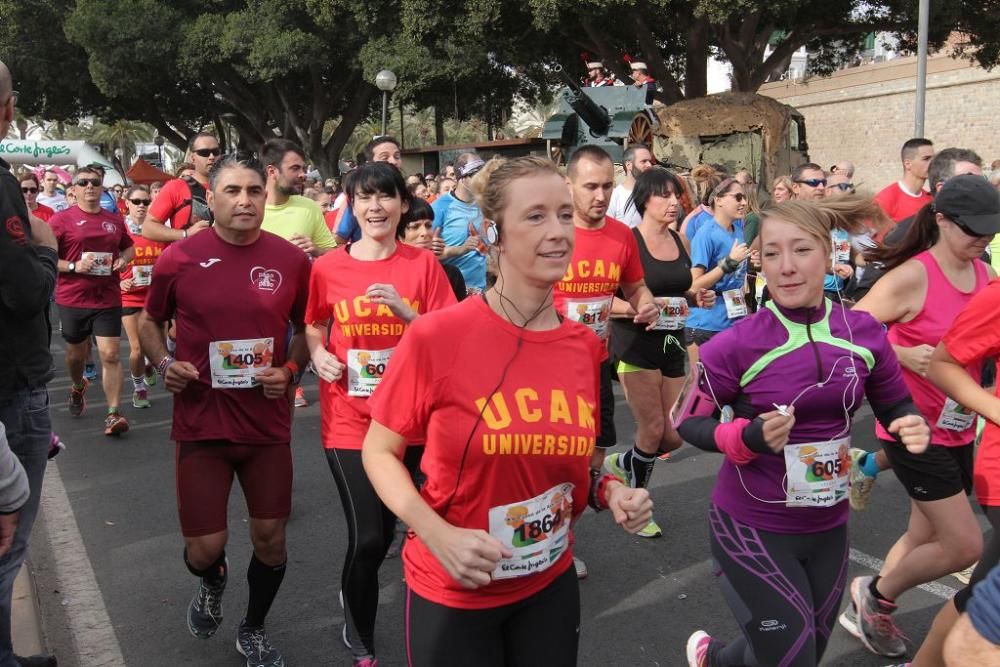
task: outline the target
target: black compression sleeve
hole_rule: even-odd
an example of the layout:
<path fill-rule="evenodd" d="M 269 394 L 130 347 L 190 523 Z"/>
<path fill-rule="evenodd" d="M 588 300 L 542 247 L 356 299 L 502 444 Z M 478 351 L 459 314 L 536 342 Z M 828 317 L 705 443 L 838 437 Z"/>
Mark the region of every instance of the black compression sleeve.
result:
<path fill-rule="evenodd" d="M 719 424 L 718 420 L 712 417 L 704 416 L 691 416 L 684 420 L 678 427 L 678 432 L 685 441 L 700 449 L 710 452 L 719 452 L 714 436 L 715 429 Z"/>
<path fill-rule="evenodd" d="M 911 397 L 908 395 L 905 399 L 893 404 L 871 404 L 874 415 L 881 425 L 887 430 L 892 422 L 897 419 L 904 416 L 915 415 L 923 418 L 919 411 L 913 402 Z"/>

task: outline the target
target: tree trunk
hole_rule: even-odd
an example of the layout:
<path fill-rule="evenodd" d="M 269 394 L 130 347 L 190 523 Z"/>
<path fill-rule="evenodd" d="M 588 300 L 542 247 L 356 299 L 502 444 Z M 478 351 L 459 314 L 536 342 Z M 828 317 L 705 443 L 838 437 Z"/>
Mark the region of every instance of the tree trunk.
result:
<path fill-rule="evenodd" d="M 440 106 L 434 106 L 434 119 L 435 145 L 439 146 L 444 145 L 445 141 L 444 124 L 444 117 L 442 112 Z"/>
<path fill-rule="evenodd" d="M 341 116 L 341 121 L 324 145 L 322 150 L 319 154 L 307 156 L 317 165 L 326 165 L 327 173 L 334 174 L 339 174 L 338 161 L 342 151 L 354 130 L 360 122 L 369 112 L 377 90 L 372 84 L 360 80 L 356 86 L 338 91 L 351 101 Z"/>
<path fill-rule="evenodd" d="M 687 99 L 707 96 L 708 57 L 709 59 L 708 21 L 704 18 L 698 18 L 692 23 L 687 32 L 687 40 L 685 55 L 685 69 L 684 94 Z"/>

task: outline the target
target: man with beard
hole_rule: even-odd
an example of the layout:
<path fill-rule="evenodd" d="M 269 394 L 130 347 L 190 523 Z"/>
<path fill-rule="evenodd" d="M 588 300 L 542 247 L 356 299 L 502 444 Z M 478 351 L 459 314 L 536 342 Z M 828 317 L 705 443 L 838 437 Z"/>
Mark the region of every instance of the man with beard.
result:
<path fill-rule="evenodd" d="M 642 218 L 631 199 L 636 177 L 656 164 L 651 152 L 645 144 L 637 143 L 630 146 L 623 155 L 623 165 L 625 173 L 625 181 L 614 188 L 608 208 L 607 215 L 626 224 L 631 228 L 637 227 L 641 223 Z"/>
<path fill-rule="evenodd" d="M 336 243 L 324 219 L 321 207 L 314 201 L 302 195 L 306 178 L 306 166 L 304 152 L 292 141 L 285 139 L 272 139 L 263 144 L 260 154 L 267 176 L 267 199 L 262 229 L 282 237 L 298 247 L 314 259 L 335 247 Z"/>

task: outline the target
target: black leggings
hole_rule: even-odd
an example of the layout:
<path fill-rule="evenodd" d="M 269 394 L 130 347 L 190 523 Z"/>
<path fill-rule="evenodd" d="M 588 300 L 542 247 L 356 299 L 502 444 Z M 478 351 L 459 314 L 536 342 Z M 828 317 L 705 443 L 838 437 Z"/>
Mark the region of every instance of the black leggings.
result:
<path fill-rule="evenodd" d="M 713 667 L 746 666 L 816 667 L 824 653 L 838 612 L 846 581 L 848 558 L 847 525 L 822 532 L 803 534 L 782 534 L 758 530 L 737 521 L 713 505 L 710 509 L 711 545 L 722 592 L 745 634 L 727 645 L 713 641 L 709 649 L 709 665 Z"/>
<path fill-rule="evenodd" d="M 953 601 L 958 612 L 962 614 L 973 592 L 973 587 L 985 578 L 993 567 L 1000 563 L 1000 506 L 988 506 L 982 505 L 982 509 L 992 528 L 990 537 L 970 578 L 969 584 L 954 596 Z"/>
<path fill-rule="evenodd" d="M 393 540 L 396 518 L 377 496 L 363 468 L 360 450 L 325 449 L 327 460 L 334 477 L 345 514 L 348 532 L 348 545 L 342 572 L 342 591 L 348 638 L 352 646 L 352 652 L 357 659 L 374 655 L 374 632 L 379 596 L 378 571 Z M 412 475 L 418 467 L 423 447 L 407 447 L 403 462 Z"/>
<path fill-rule="evenodd" d="M 526 599 L 504 606 L 486 609 L 462 609 L 449 607 L 429 601 L 408 589 L 405 614 L 408 667 L 531 667 L 537 665 L 552 667 L 576 667 L 580 622 L 580 603 L 578 582 L 574 567 L 570 566 L 545 589 Z"/>

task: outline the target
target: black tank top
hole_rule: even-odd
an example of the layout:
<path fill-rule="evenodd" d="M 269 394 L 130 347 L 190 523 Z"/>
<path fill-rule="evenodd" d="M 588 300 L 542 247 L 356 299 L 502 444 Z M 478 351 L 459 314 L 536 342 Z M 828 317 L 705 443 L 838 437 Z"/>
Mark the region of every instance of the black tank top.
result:
<path fill-rule="evenodd" d="M 683 297 L 692 286 L 691 261 L 680 237 L 675 231 L 668 229 L 678 248 L 678 259 L 663 261 L 652 256 L 638 228 L 633 228 L 636 239 L 645 276 L 645 283 L 654 297 Z M 646 325 L 637 325 L 628 319 L 613 319 L 610 341 L 611 357 L 631 363 L 638 363 L 638 355 L 646 356 L 654 350 L 662 350 L 664 337 L 669 332 L 661 330 L 646 331 Z M 620 290 L 617 298 L 625 298 Z"/>

